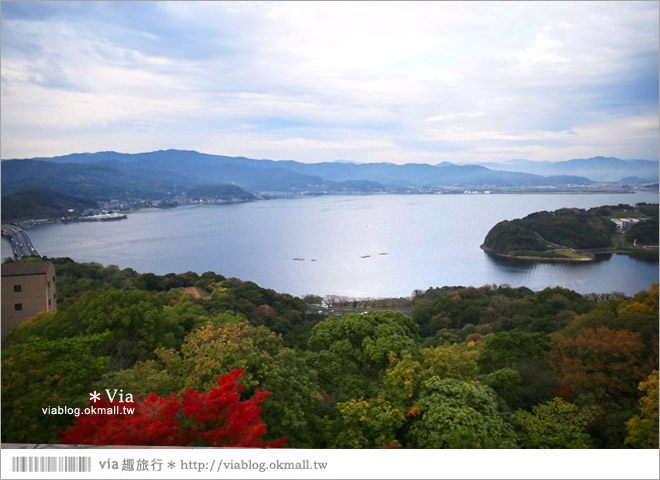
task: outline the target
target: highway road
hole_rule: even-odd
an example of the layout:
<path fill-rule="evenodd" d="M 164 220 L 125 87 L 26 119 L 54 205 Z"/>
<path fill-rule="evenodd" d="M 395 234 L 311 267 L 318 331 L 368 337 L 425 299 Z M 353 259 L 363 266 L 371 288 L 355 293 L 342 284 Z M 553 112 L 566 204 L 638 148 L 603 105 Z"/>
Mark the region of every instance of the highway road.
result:
<path fill-rule="evenodd" d="M 40 256 L 34 247 L 28 234 L 22 228 L 8 224 L 2 224 L 2 235 L 8 237 L 12 243 L 13 251 L 15 259 L 19 260 L 25 257 L 32 256 Z"/>

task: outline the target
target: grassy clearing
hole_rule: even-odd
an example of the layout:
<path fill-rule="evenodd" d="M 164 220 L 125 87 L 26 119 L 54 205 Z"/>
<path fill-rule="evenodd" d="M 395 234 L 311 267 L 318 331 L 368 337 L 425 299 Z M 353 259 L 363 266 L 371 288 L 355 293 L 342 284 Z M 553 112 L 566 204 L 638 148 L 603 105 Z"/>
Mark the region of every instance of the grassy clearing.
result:
<path fill-rule="evenodd" d="M 554 252 L 564 257 L 574 260 L 581 260 L 585 261 L 592 260 L 596 257 L 590 253 L 584 253 L 576 252 L 571 249 L 554 250 Z"/>

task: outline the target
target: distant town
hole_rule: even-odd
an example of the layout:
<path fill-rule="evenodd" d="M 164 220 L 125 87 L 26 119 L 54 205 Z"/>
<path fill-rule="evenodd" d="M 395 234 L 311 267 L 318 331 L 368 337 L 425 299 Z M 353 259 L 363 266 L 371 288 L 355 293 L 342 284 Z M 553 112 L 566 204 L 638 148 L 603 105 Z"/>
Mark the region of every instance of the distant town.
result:
<path fill-rule="evenodd" d="M 139 154 L 103 152 L 34 159 L 11 159 L 2 161 L 2 217 L 4 222 L 18 222 L 23 225 L 51 222 L 117 220 L 124 214 L 141 208 L 167 208 L 196 204 L 224 204 L 294 197 L 328 195 L 413 194 L 594 193 L 629 193 L 637 191 L 658 191 L 658 161 L 626 160 L 610 157 L 597 157 L 556 162 L 513 162 L 496 164 L 410 163 L 402 165 L 390 163 L 359 163 L 341 162 L 307 163 L 290 160 L 264 160 L 208 154 L 183 150 L 161 150 Z"/>
<path fill-rule="evenodd" d="M 576 194 L 617 193 L 631 193 L 637 191 L 657 191 L 656 187 L 650 187 L 610 184 L 593 184 L 587 187 L 578 185 L 568 186 L 563 188 L 550 186 L 546 187 L 514 188 L 468 189 L 453 187 L 412 187 L 384 188 L 378 191 L 368 192 L 357 190 L 340 192 L 326 191 L 272 191 L 260 192 L 253 195 L 243 191 L 247 196 L 227 196 L 221 195 L 193 196 L 183 193 L 160 199 L 146 200 L 137 198 L 131 199 L 112 199 L 98 202 L 98 207 L 81 209 L 69 208 L 55 215 L 42 216 L 38 218 L 23 218 L 14 222 L 17 226 L 26 227 L 41 224 L 86 221 L 109 221 L 126 219 L 129 212 L 151 208 L 165 209 L 191 205 L 220 205 L 242 203 L 251 201 L 326 195 L 364 195 L 383 194 L 406 195 L 412 194 L 431 195 L 480 195 L 534 193 L 572 193 Z"/>

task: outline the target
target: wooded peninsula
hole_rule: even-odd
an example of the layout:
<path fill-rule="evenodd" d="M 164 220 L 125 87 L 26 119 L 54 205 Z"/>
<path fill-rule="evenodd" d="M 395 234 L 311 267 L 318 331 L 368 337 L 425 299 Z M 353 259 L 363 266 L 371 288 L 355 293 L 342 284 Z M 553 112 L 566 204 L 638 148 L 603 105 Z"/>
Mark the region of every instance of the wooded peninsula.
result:
<path fill-rule="evenodd" d="M 639 203 L 633 206 L 624 204 L 597 207 L 587 210 L 575 208 L 565 208 L 550 212 L 545 211 L 533 213 L 521 219 L 500 222 L 489 231 L 481 248 L 489 254 L 500 257 L 537 261 L 593 261 L 597 254 L 614 253 L 626 254 L 648 260 L 658 260 L 658 204 Z"/>

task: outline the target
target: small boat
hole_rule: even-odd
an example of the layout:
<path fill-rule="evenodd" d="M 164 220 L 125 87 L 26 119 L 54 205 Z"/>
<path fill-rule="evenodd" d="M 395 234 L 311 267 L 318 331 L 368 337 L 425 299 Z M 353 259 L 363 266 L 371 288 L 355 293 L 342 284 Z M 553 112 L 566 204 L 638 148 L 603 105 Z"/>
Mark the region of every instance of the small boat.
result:
<path fill-rule="evenodd" d="M 293 258 L 294 261 L 304 261 L 304 258 Z"/>
<path fill-rule="evenodd" d="M 359 257 L 362 258 L 364 259 L 365 258 L 370 258 L 370 255 L 366 255 Z"/>

